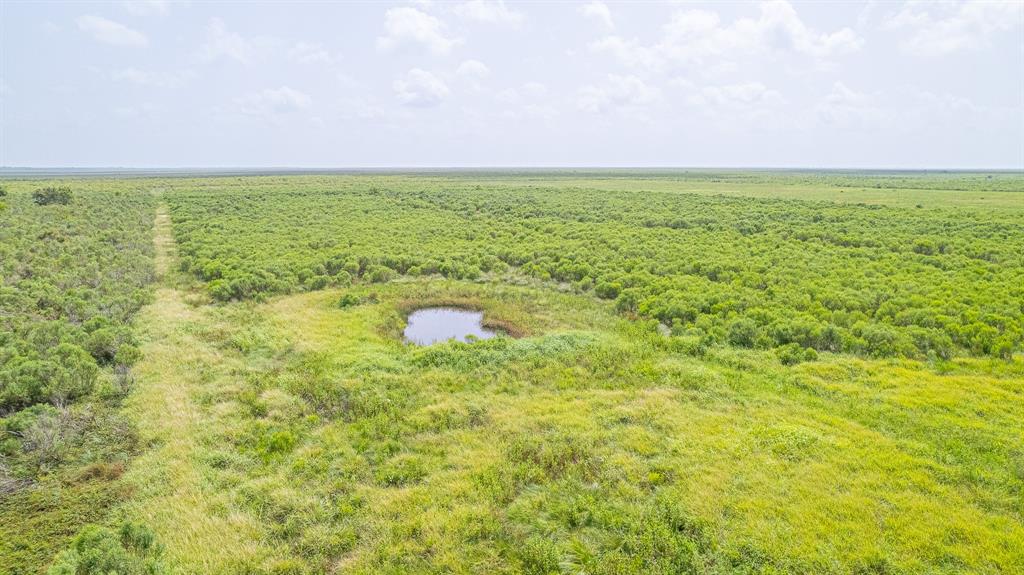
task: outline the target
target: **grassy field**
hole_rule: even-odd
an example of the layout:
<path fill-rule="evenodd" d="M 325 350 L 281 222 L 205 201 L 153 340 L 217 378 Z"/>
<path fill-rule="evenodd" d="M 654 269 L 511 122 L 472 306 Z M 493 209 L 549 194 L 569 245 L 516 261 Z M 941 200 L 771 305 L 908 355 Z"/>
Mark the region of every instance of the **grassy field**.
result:
<path fill-rule="evenodd" d="M 105 548 L 122 573 L 615 573 L 1010 573 L 1024 570 L 1024 338 L 1024 178 L 1018 174 L 722 173 L 478 173 L 464 174 L 130 179 L 69 181 L 81 210 L 101 209 L 83 199 L 113 192 L 139 196 L 139 213 L 151 218 L 152 248 L 139 251 L 155 272 L 145 307 L 129 320 L 141 358 L 130 367 L 134 384 L 122 395 L 96 390 L 73 403 L 129 422 L 130 448 L 66 458 L 47 470 L 15 473 L 0 497 L 0 573 L 42 573 L 62 547 L 55 573 L 86 573 L 89 549 Z M 476 308 L 518 336 L 416 348 L 401 341 L 407 313 L 431 304 Z M 34 452 L 14 433 L 0 456 L 16 465 Z M 9 181 L 10 203 L 21 202 L 44 181 Z M 95 547 L 76 531 L 95 522 L 114 530 Z M 26 409 L 5 409 L 4 428 L 22 433 Z M 98 478 L 81 470 L 115 463 L 123 467 Z M 87 429 L 102 444 L 110 425 Z M 11 249 L 10 261 L 31 262 L 26 252 Z M 9 265 L 5 284 L 28 266 Z M 19 218 L 34 217 L 27 204 L 18 203 Z"/>
<path fill-rule="evenodd" d="M 602 190 L 706 194 L 710 195 L 794 199 L 900 207 L 955 208 L 1018 212 L 1024 209 L 1020 195 L 1021 187 L 1021 174 L 1010 172 L 982 173 L 869 172 L 847 171 L 820 172 L 795 170 L 786 172 L 751 170 L 740 171 L 672 170 L 653 171 L 617 170 L 564 170 L 557 172 L 545 171 L 511 174 L 505 173 L 459 175 L 478 184 L 567 188 L 571 187 Z"/>

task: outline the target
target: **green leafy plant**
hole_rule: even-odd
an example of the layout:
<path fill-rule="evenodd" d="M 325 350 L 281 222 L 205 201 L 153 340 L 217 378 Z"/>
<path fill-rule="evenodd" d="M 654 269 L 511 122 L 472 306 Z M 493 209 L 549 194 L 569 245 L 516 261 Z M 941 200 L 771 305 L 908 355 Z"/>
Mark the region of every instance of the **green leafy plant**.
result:
<path fill-rule="evenodd" d="M 69 186 L 50 186 L 35 190 L 32 195 L 33 201 L 38 205 L 54 205 L 52 204 L 65 205 L 70 204 L 72 199 L 72 192 Z"/>
<path fill-rule="evenodd" d="M 116 531 L 97 525 L 88 525 L 73 539 L 68 549 L 58 554 L 51 566 L 47 571 L 47 575 L 166 575 L 169 571 L 162 562 L 163 549 L 155 540 L 153 533 L 145 526 L 126 522 Z"/>

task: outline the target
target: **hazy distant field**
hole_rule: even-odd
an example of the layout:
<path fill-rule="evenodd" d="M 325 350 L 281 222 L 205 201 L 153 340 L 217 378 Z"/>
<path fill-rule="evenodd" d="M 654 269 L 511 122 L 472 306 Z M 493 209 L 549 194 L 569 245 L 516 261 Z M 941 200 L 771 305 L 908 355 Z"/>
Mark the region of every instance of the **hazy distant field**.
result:
<path fill-rule="evenodd" d="M 572 186 L 604 190 L 627 190 L 725 195 L 830 201 L 911 207 L 921 204 L 926 207 L 960 207 L 986 209 L 1024 210 L 1024 200 L 1021 195 L 1024 177 L 1015 172 L 971 173 L 910 172 L 800 171 L 777 172 L 752 170 L 715 172 L 668 170 L 651 173 L 638 173 L 630 171 L 580 170 L 557 173 L 483 176 L 468 176 L 480 182 L 514 185 L 568 187 Z"/>
<path fill-rule="evenodd" d="M 1010 573 L 1024 570 L 1024 179 L 1020 173 L 563 171 L 554 171 L 8 180 L 0 217 L 0 573 L 42 573 L 56 559 L 54 574 L 100 549 L 130 573 Z M 477 309 L 511 335 L 484 341 L 413 347 L 400 336 L 408 312 L 436 304 Z M 71 187 L 70 205 L 36 205 L 31 193 L 53 184 Z"/>

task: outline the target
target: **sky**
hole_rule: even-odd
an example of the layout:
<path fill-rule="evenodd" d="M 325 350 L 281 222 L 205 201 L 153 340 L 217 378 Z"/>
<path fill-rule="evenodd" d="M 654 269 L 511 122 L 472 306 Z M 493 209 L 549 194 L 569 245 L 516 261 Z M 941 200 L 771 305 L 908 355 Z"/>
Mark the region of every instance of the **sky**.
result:
<path fill-rule="evenodd" d="M 506 2 L 494 1 L 382 3 L 322 2 L 0 2 L 0 167 L 443 167 L 560 166 L 1024 169 L 1024 2 L 599 2 Z"/>

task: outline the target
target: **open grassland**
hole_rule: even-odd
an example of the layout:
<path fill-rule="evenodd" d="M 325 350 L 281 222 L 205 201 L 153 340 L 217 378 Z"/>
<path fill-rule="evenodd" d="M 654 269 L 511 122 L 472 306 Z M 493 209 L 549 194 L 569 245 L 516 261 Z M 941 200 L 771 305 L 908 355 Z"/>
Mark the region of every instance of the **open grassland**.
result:
<path fill-rule="evenodd" d="M 509 573 L 962 572 L 1012 571 L 1024 567 L 1021 492 L 1024 453 L 1020 451 L 1024 365 L 1019 361 L 962 359 L 938 367 L 911 361 L 870 361 L 838 356 L 794 367 L 783 367 L 770 353 L 721 348 L 697 355 L 677 338 L 660 334 L 653 323 L 620 319 L 609 305 L 545 290 L 433 280 L 318 292 L 179 314 L 175 331 L 190 341 L 176 360 L 199 377 L 156 369 L 153 386 L 184 386 L 202 423 L 186 467 L 167 481 L 144 464 L 137 479 L 160 489 L 182 477 L 201 477 L 198 494 L 138 504 L 168 547 L 185 572 Z M 499 319 L 520 325 L 530 336 L 418 349 L 402 344 L 395 331 L 410 302 L 472 305 Z M 336 304 L 343 292 L 365 302 L 341 309 Z"/>
<path fill-rule="evenodd" d="M 1024 570 L 1024 323 L 1024 179 L 1019 174 L 699 173 L 478 173 L 465 174 L 73 180 L 70 206 L 31 205 L 30 193 L 52 182 L 10 182 L 0 223 L 33 231 L 4 246 L 2 293 L 18 304 L 1 307 L 0 390 L 12 399 L 34 372 L 42 382 L 82 382 L 60 374 L 78 367 L 96 376 L 86 392 L 9 401 L 0 412 L 4 489 L 0 493 L 0 573 L 42 573 L 53 560 L 53 573 L 99 573 L 97 556 L 115 573 L 294 574 L 311 573 L 1009 573 Z M 475 308 L 517 336 L 417 348 L 400 338 L 406 313 L 430 304 Z M 44 314 L 82 354 L 74 365 L 34 341 Z M 53 293 L 78 294 L 84 303 L 52 308 Z M 64 246 L 38 243 L 70 224 Z M 104 285 L 96 294 L 67 288 L 90 280 Z M 48 373 L 23 369 L 31 361 L 55 363 Z"/>
<path fill-rule="evenodd" d="M 796 170 L 782 173 L 769 171 L 749 170 L 740 171 L 670 170 L 640 172 L 629 170 L 564 170 L 559 172 L 495 173 L 466 175 L 477 184 L 565 188 L 571 187 L 613 191 L 635 191 L 703 194 L 712 195 L 807 200 L 913 208 L 953 208 L 1019 212 L 1024 209 L 1021 174 L 1012 172 L 981 173 L 869 172 L 849 171 L 817 172 Z"/>

